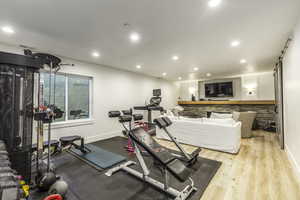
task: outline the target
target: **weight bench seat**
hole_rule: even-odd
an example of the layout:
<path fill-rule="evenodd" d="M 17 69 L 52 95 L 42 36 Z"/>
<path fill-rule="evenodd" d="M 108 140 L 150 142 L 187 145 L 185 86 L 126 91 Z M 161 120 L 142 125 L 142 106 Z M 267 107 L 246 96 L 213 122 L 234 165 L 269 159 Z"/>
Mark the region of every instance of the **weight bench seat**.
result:
<path fill-rule="evenodd" d="M 74 135 L 76 136 L 68 136 L 62 137 L 59 139 L 62 145 L 62 146 L 70 144 L 76 141 L 78 141 L 82 139 L 82 137 L 80 136 Z"/>
<path fill-rule="evenodd" d="M 171 162 L 175 159 L 174 156 L 171 155 L 169 151 L 166 150 L 168 149 L 161 148 L 159 152 L 153 151 L 156 153 L 157 157 L 158 157 L 166 164 L 170 163 Z"/>
<path fill-rule="evenodd" d="M 174 159 L 170 162 L 167 165 L 167 169 L 168 167 L 169 171 L 173 171 L 171 173 L 178 179 L 182 182 L 186 181 L 190 176 L 191 178 L 192 171 L 183 164 L 178 158 Z"/>
<path fill-rule="evenodd" d="M 185 164 L 175 157 L 169 152 L 165 150 L 165 152 L 162 147 L 162 151 L 157 152 L 152 148 L 153 146 L 156 142 L 149 134 L 142 129 L 142 128 L 139 127 L 134 129 L 129 133 L 129 137 L 140 146 L 150 154 L 153 158 L 156 161 L 164 168 L 171 173 L 174 177 L 178 179 L 179 181 L 184 182 L 189 178 L 192 172 L 192 170 L 191 170 L 185 166 Z"/>
<path fill-rule="evenodd" d="M 50 146 L 53 147 L 58 148 L 59 146 L 59 141 L 57 140 L 51 140 L 50 142 Z M 33 144 L 32 147 L 32 152 L 38 151 L 37 150 L 37 144 Z M 48 146 L 48 141 L 45 141 L 43 144 L 43 149 L 47 148 Z"/>

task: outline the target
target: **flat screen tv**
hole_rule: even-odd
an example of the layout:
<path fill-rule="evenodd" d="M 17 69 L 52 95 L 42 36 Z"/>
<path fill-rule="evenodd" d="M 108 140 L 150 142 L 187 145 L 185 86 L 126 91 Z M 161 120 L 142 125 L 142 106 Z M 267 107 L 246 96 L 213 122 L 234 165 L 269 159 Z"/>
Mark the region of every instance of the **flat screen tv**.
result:
<path fill-rule="evenodd" d="M 205 86 L 205 97 L 208 98 L 218 98 L 233 97 L 233 82 L 221 82 L 217 83 L 206 83 Z"/>

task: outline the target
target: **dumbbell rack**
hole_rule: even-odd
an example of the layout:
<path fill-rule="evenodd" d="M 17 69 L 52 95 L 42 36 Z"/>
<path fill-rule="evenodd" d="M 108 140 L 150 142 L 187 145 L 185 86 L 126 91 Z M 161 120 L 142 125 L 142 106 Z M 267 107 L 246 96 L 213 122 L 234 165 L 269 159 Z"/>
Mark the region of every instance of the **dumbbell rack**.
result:
<path fill-rule="evenodd" d="M 6 148 L 6 144 L 1 140 L 0 141 L 0 200 L 18 200 L 25 199 L 25 194 L 21 187 L 19 177 L 17 176 L 15 171 L 11 168 L 11 164 L 8 153 Z"/>

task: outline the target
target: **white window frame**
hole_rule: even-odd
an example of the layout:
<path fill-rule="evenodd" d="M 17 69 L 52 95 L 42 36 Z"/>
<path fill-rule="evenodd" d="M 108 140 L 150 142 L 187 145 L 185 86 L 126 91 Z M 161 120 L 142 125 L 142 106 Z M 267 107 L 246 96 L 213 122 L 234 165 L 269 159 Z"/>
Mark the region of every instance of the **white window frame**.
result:
<path fill-rule="evenodd" d="M 93 89 L 93 77 L 89 76 L 75 74 L 60 72 L 58 72 L 57 75 L 63 75 L 65 78 L 65 119 L 64 121 L 54 122 L 52 124 L 52 128 L 57 129 L 55 128 L 60 128 L 78 126 L 93 124 L 94 123 L 93 114 Z M 77 77 L 89 78 L 89 117 L 84 119 L 75 119 L 69 120 L 68 117 L 69 108 L 68 107 L 68 97 L 69 99 L 68 90 L 68 81 L 70 76 Z M 47 71 L 43 71 L 43 73 L 50 73 Z"/>

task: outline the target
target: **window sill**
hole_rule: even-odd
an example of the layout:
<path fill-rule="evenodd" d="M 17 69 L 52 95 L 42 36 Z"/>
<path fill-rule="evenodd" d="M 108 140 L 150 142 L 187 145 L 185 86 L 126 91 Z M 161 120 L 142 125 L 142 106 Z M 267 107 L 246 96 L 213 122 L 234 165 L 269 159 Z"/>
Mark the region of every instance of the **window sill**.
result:
<path fill-rule="evenodd" d="M 58 129 L 72 127 L 81 126 L 90 125 L 94 124 L 95 120 L 93 119 L 81 119 L 77 120 L 72 120 L 64 122 L 60 122 L 52 123 L 51 126 L 52 129 Z M 46 125 L 45 124 L 44 129 L 47 129 L 48 127 L 48 125 Z"/>

